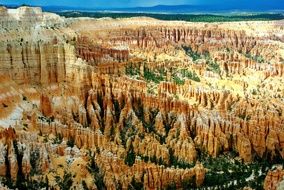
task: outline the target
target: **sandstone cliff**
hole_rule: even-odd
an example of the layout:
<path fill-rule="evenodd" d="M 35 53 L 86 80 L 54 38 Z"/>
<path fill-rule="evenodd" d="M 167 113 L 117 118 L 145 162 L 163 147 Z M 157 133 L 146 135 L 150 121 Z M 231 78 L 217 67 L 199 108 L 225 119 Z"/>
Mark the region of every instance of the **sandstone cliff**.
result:
<path fill-rule="evenodd" d="M 214 188 L 226 188 L 213 185 L 217 183 L 213 175 L 240 175 L 238 169 L 233 167 L 225 174 L 210 168 L 209 161 L 230 153 L 234 154 L 229 163 L 252 163 L 263 161 L 277 163 L 284 159 L 284 106 L 283 102 L 284 88 L 283 40 L 274 36 L 283 35 L 283 22 L 279 21 L 272 22 L 208 23 L 169 22 L 146 18 L 94 20 L 96 19 L 66 19 L 50 13 L 43 13 L 40 8 L 23 7 L 16 10 L 9 10 L 4 7 L 0 7 L 0 62 L 0 171 L 0 177 L 16 181 L 21 178 L 42 181 L 55 188 L 60 188 L 57 184 L 70 173 L 76 175 L 72 179 L 74 188 L 80 188 L 84 185 L 91 189 L 117 189 L 125 189 L 139 185 L 147 189 L 207 187 Z M 279 172 L 268 172 L 265 183 L 265 188 L 275 188 L 274 181 L 280 181 Z M 243 181 L 238 178 L 235 183 L 228 181 L 224 184 L 234 188 Z M 20 30 L 14 27 L 19 24 Z"/>

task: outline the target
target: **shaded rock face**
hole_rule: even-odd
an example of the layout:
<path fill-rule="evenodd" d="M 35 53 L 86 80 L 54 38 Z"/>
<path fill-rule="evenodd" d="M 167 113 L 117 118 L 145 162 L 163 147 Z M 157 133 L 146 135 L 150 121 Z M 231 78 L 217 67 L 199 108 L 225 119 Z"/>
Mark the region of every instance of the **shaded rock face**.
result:
<path fill-rule="evenodd" d="M 68 178 L 68 172 L 75 174 L 73 188 L 80 188 L 84 185 L 91 189 L 132 189 L 140 185 L 147 189 L 214 187 L 216 180 L 212 180 L 212 174 L 217 176 L 224 173 L 208 168 L 208 158 L 215 158 L 232 153 L 238 158 L 231 158 L 230 162 L 241 160 L 246 163 L 265 161 L 276 163 L 284 158 L 284 144 L 283 65 L 283 42 L 275 37 L 283 32 L 282 22 L 240 23 L 214 24 L 174 22 L 167 22 L 141 18 L 114 20 L 66 19 L 44 13 L 39 9 L 25 7 L 17 9 L 17 15 L 11 15 L 6 8 L 0 7 L 0 20 L 8 29 L 1 29 L 0 50 L 0 124 L 3 128 L 0 134 L 0 176 L 16 181 L 20 178 L 27 179 L 39 179 L 50 186 L 58 189 L 59 179 Z M 281 176 L 270 171 L 265 182 L 265 188 L 274 188 L 275 176 Z M 14 21 L 23 21 L 21 30 L 16 32 L 12 25 Z M 259 32 L 252 32 L 255 26 Z M 217 188 L 226 188 L 218 184 Z"/>

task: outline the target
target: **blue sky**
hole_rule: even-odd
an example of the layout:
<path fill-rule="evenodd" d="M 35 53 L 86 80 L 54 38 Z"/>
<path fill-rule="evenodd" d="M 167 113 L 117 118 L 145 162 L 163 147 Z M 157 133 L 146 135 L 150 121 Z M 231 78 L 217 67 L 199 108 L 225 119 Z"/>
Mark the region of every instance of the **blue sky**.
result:
<path fill-rule="evenodd" d="M 235 5 L 241 6 L 246 4 L 250 4 L 252 6 L 265 6 L 280 7 L 284 7 L 284 0 L 0 0 L 0 4 L 8 4 L 12 5 L 23 4 L 40 5 L 42 6 L 51 5 L 77 7 L 84 7 L 93 8 L 102 7 L 106 8 L 121 7 L 128 7 L 147 6 L 162 5 L 160 4 L 167 5 L 180 5 L 184 4 L 195 5 L 208 5 L 217 6 L 218 4 L 230 6 L 237 6 Z"/>

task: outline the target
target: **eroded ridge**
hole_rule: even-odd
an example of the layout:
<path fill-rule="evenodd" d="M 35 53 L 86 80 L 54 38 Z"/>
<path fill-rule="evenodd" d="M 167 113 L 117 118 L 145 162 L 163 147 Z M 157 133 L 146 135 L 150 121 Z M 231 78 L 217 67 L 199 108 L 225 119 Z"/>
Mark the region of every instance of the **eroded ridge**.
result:
<path fill-rule="evenodd" d="M 283 164 L 284 152 L 284 77 L 283 21 L 254 22 L 212 23 L 165 22 L 149 18 L 109 19 L 92 19 L 88 18 L 68 19 L 49 13 L 42 12 L 40 8 L 22 7 L 13 11 L 1 6 L 0 11 L 1 34 L 0 43 L 0 132 L 0 174 L 3 187 L 15 188 L 19 184 L 23 187 L 31 189 L 50 187 L 61 189 L 65 186 L 77 189 L 173 189 L 205 188 L 240 189 L 245 187 L 260 188 L 276 189 L 281 182 L 281 168 L 268 172 L 276 164 Z"/>

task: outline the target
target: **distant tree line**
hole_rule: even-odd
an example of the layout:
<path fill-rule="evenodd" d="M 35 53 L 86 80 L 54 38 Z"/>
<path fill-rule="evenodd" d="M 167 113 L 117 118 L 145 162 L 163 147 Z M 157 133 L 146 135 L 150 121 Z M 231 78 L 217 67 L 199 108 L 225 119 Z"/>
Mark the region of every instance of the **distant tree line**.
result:
<path fill-rule="evenodd" d="M 259 21 L 276 20 L 280 20 L 284 19 L 284 15 L 279 13 L 259 13 L 251 14 L 237 15 L 239 14 L 231 15 L 224 15 L 202 14 L 171 14 L 137 13 L 124 13 L 102 12 L 84 12 L 72 11 L 69 11 L 65 12 L 57 12 L 59 15 L 67 17 L 85 17 L 100 18 L 104 17 L 117 18 L 143 17 L 150 17 L 161 20 L 175 20 L 195 22 L 221 22 L 244 21 Z"/>

